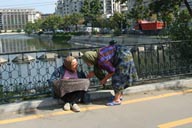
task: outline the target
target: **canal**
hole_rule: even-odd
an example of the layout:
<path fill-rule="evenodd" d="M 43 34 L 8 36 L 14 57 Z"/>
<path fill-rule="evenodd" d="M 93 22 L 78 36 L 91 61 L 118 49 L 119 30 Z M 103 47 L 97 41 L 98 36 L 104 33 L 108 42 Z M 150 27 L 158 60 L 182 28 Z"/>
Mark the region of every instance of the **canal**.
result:
<path fill-rule="evenodd" d="M 71 45 L 65 42 L 54 42 L 49 38 L 51 37 L 37 38 L 39 37 L 28 36 L 24 34 L 2 34 L 4 35 L 0 35 L 0 53 L 20 52 L 32 51 L 45 50 L 43 49 L 48 50 L 55 49 L 68 48 L 72 47 Z"/>

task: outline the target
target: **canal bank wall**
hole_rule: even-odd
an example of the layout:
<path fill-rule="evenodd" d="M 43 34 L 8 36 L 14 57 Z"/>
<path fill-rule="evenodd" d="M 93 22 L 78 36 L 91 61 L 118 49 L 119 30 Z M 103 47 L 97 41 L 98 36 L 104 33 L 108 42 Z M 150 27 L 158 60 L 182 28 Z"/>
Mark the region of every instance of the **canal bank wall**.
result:
<path fill-rule="evenodd" d="M 105 43 L 109 44 L 107 43 L 111 40 L 116 40 L 118 43 L 123 44 L 138 44 L 155 43 L 159 43 L 165 41 L 166 41 L 166 39 L 162 39 L 157 36 L 146 36 L 142 35 L 128 36 L 129 35 L 121 36 L 115 36 L 113 37 L 109 36 L 105 36 L 99 35 L 101 36 L 95 35 L 92 36 L 88 35 L 85 35 L 81 36 L 72 36 L 71 41 L 70 39 L 69 43 L 86 43 L 88 44 L 97 43 L 95 44 L 100 43 L 105 44 Z"/>
<path fill-rule="evenodd" d="M 83 35 L 79 36 L 72 36 L 70 40 L 69 39 L 68 43 L 83 45 L 89 46 L 88 45 L 92 46 L 94 45 L 99 46 L 103 46 L 109 43 L 109 41 L 114 40 L 115 40 L 120 44 L 130 44 L 128 45 L 134 44 L 132 45 L 139 44 L 151 44 L 164 42 L 168 40 L 168 38 L 161 38 L 160 36 L 156 36 L 140 35 L 127 35 L 117 36 L 113 36 L 107 35 L 109 36 L 103 35 Z M 33 37 L 40 38 L 46 40 L 52 40 L 52 35 L 50 34 L 41 34 L 40 36 L 35 34 L 34 33 Z"/>

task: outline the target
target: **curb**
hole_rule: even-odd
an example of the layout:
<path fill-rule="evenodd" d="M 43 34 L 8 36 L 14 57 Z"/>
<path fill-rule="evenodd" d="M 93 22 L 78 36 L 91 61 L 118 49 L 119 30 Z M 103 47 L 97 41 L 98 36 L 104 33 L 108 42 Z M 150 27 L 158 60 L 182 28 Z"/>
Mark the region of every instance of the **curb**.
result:
<path fill-rule="evenodd" d="M 54 99 L 51 97 L 48 98 L 46 98 L 38 100 L 22 101 L 24 102 L 16 103 L 6 104 L 0 105 L 0 114 L 6 113 L 9 112 L 15 112 L 20 113 L 29 111 L 34 109 L 50 107 L 56 106 L 63 103 L 62 102 L 61 100 Z M 164 82 L 159 83 L 145 84 L 137 86 L 133 86 L 128 88 L 124 90 L 124 93 L 125 95 L 133 93 L 148 91 L 164 89 L 175 89 L 188 88 L 192 88 L 192 79 L 183 79 L 179 80 L 175 80 Z M 99 91 L 89 92 L 90 96 L 90 99 L 93 100 L 105 98 L 107 98 L 113 95 L 115 93 L 111 90 L 101 90 Z"/>

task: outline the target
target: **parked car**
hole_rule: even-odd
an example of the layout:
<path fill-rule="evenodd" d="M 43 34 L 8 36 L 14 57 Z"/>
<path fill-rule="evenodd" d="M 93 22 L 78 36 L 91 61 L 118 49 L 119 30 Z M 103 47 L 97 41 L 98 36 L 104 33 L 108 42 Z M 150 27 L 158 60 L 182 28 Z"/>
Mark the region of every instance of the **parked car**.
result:
<path fill-rule="evenodd" d="M 58 30 L 60 29 L 54 31 L 57 33 L 64 33 L 64 30 Z"/>
<path fill-rule="evenodd" d="M 44 31 L 44 34 L 53 34 L 53 31 Z"/>

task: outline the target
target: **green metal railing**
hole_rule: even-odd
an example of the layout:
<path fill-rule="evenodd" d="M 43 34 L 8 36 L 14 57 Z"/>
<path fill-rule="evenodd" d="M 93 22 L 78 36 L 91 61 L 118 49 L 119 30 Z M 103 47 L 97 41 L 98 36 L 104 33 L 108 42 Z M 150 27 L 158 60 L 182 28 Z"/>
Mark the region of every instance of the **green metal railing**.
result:
<path fill-rule="evenodd" d="M 80 56 L 84 51 L 98 48 L 100 47 L 87 47 L 83 48 L 79 48 L 61 49 L 49 50 L 35 51 L 25 52 L 5 53 L 1 53 L 0 56 L 0 104 L 12 102 L 23 100 L 32 99 L 39 97 L 51 95 L 51 89 L 52 89 L 48 83 L 48 81 L 52 73 L 57 67 L 61 66 L 65 57 L 70 54 L 78 58 L 79 64 L 79 70 L 83 70 L 84 72 L 88 72 L 89 68 L 83 62 Z M 173 52 L 176 48 L 171 45 L 175 42 L 163 42 L 165 43 L 153 44 L 147 44 L 127 45 L 130 49 L 132 53 L 139 77 L 139 81 L 142 81 L 156 79 L 160 79 L 166 77 L 170 77 L 179 75 L 183 75 L 192 74 L 192 62 L 189 58 L 185 61 L 184 57 L 179 59 L 179 53 Z M 100 89 L 99 82 L 96 78 L 92 78 L 91 83 L 90 90 L 94 88 L 95 89 Z"/>

